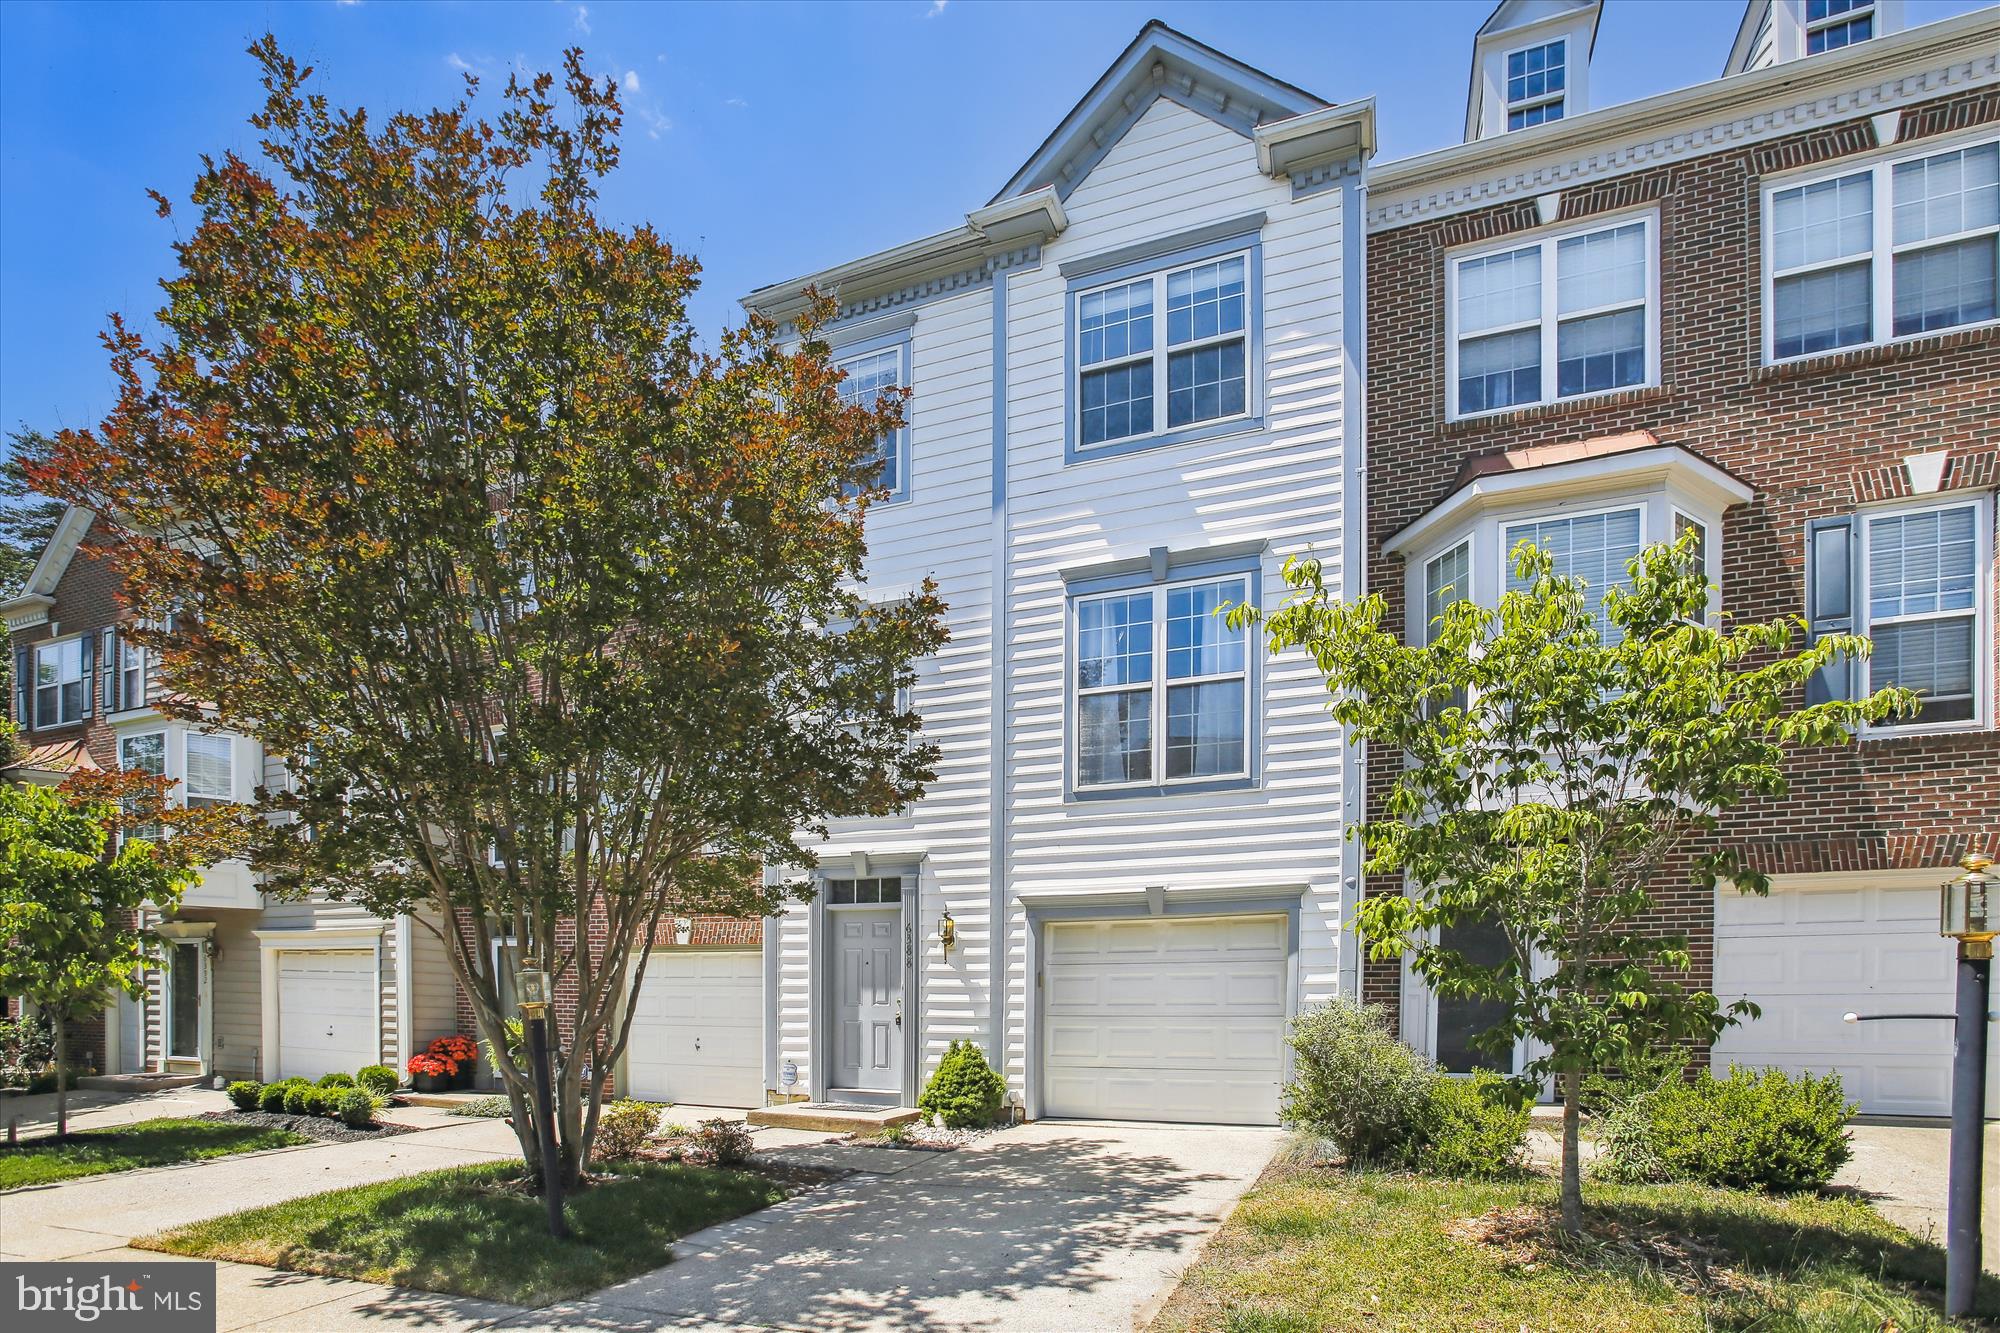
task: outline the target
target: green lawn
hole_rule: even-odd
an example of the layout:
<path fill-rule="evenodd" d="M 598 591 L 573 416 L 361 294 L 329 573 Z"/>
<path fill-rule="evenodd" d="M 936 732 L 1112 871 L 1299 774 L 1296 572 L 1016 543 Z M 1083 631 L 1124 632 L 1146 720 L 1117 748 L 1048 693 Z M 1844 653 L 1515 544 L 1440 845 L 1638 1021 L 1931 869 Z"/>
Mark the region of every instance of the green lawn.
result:
<path fill-rule="evenodd" d="M 302 1272 L 338 1276 L 533 1306 L 586 1293 L 664 1264 L 675 1238 L 779 1201 L 785 1188 L 755 1173 L 650 1163 L 614 1166 L 615 1177 L 571 1197 L 567 1211 L 574 1238 L 560 1243 L 548 1237 L 542 1201 L 511 1186 L 523 1169 L 518 1162 L 448 1169 L 294 1200 L 180 1228 L 134 1242 L 138 1246 L 192 1257 L 233 1260 Z"/>
<path fill-rule="evenodd" d="M 1556 1185 L 1548 1178 L 1490 1183 L 1282 1166 L 1273 1168 L 1243 1202 L 1190 1270 L 1153 1327 L 1156 1333 L 1215 1330 L 1237 1333 L 1316 1333 L 1320 1330 L 1575 1330 L 1592 1333 L 1727 1329 L 1916 1332 L 1950 1327 L 1941 1315 L 1943 1253 L 1889 1224 L 1862 1203 L 1840 1198 L 1775 1198 L 1693 1186 L 1623 1186 L 1585 1182 L 1594 1225 L 1608 1237 L 1579 1249 L 1511 1236 L 1504 1245 L 1469 1237 L 1465 1223 L 1500 1208 L 1554 1208 Z M 1981 1288 L 1981 1310 L 2000 1311 L 2000 1282 Z"/>
<path fill-rule="evenodd" d="M 64 1142 L 32 1142 L 13 1148 L 0 1147 L 0 1190 L 44 1184 L 68 1179 L 309 1143 L 313 1140 L 290 1131 L 202 1118 L 160 1118 L 119 1127 L 75 1132 Z"/>

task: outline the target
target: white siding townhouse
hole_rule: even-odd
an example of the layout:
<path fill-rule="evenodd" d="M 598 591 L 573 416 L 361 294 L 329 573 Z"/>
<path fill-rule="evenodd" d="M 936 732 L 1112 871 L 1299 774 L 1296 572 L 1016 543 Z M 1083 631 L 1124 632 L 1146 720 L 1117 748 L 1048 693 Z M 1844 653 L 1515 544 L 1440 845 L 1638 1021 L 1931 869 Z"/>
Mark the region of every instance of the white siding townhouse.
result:
<path fill-rule="evenodd" d="M 1372 103 L 1334 105 L 1152 22 L 991 201 L 953 230 L 754 292 L 744 304 L 781 320 L 797 314 L 806 284 L 837 295 L 841 318 L 826 332 L 856 394 L 909 385 L 908 425 L 884 445 L 894 499 L 870 512 L 869 595 L 890 600 L 931 575 L 950 606 L 950 645 L 921 665 L 913 701 L 943 753 L 934 787 L 902 817 L 842 822 L 820 846 L 820 893 L 764 931 L 763 1078 L 769 1097 L 910 1105 L 952 1039 L 981 1044 L 1027 1115 L 1266 1123 L 1276 1118 L 1289 1016 L 1354 984 L 1355 959 L 1341 941 L 1355 892 L 1355 854 L 1341 834 L 1356 809 L 1358 759 L 1327 714 L 1323 683 L 1302 654 L 1274 658 L 1212 613 L 1227 602 L 1275 603 L 1286 556 L 1312 552 L 1344 591 L 1358 565 L 1362 189 L 1374 132 Z"/>

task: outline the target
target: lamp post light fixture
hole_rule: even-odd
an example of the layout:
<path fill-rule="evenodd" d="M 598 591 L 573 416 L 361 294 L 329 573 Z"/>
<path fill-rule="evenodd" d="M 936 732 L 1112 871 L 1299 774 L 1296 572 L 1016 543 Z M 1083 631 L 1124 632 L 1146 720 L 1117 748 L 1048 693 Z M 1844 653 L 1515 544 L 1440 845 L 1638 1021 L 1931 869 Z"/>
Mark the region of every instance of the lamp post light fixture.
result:
<path fill-rule="evenodd" d="M 1984 1112 L 1991 971 L 1995 936 L 2000 933 L 2000 915 L 1995 915 L 1993 899 L 2000 877 L 1988 873 L 1992 858 L 1970 851 L 1959 860 L 1964 873 L 1941 886 L 1940 934 L 1958 941 L 1947 1232 L 1946 1316 L 1970 1315 L 1980 1274 Z"/>
<path fill-rule="evenodd" d="M 540 968 L 537 958 L 531 955 L 524 957 L 516 976 L 516 992 L 523 1021 L 525 1045 L 536 1094 L 533 1108 L 542 1164 L 543 1188 L 550 1236 L 560 1239 L 569 1235 L 562 1202 L 562 1170 L 557 1151 L 553 1087 L 547 1035 L 547 1016 L 551 1001 L 549 974 Z"/>

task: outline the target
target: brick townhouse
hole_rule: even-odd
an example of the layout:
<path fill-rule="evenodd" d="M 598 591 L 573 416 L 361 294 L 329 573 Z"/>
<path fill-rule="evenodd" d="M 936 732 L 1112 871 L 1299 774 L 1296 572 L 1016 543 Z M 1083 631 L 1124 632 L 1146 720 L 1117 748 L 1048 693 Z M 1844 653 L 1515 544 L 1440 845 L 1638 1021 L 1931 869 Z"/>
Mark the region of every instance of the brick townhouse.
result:
<path fill-rule="evenodd" d="M 1723 613 L 1760 620 L 1788 614 L 1872 636 L 1874 657 L 1817 685 L 1842 692 L 1905 684 L 1925 700 L 1916 719 L 1872 729 L 1851 747 L 1798 754 L 1789 765 L 1791 796 L 1735 811 L 1723 833 L 1774 877 L 1768 899 L 1662 883 L 1660 923 L 1691 938 L 1696 984 L 1759 1003 L 1763 1016 L 1723 1035 L 1712 1060 L 1838 1071 L 1865 1112 L 1940 1114 L 1949 1102 L 1949 1023 L 1843 1024 L 1843 1013 L 1950 1010 L 1950 948 L 1936 933 L 1936 888 L 1962 850 L 2000 837 L 2000 736 L 1994 731 L 1994 489 L 2000 481 L 2000 325 L 1996 325 L 1996 232 L 2000 232 L 2000 13 L 1990 9 L 1910 29 L 1891 0 L 1754 0 L 1718 80 L 1596 110 L 1588 74 L 1600 4 L 1506 2 L 1477 33 L 1464 143 L 1375 168 L 1369 183 L 1368 579 L 1411 637 L 1452 597 L 1497 598 L 1513 543 L 1538 539 L 1568 572 L 1615 582 L 1638 547 L 1699 524 Z M 1398 1010 L 1405 1036 L 1454 1069 L 1494 1061 L 1467 1045 L 1487 1020 L 1479 1002 L 1439 997 L 1390 962 L 1367 967 L 1363 993 Z M 1370 760 L 1370 808 L 1378 808 L 1396 760 Z M 1465 926 L 1463 948 L 1492 947 L 1492 931 Z"/>

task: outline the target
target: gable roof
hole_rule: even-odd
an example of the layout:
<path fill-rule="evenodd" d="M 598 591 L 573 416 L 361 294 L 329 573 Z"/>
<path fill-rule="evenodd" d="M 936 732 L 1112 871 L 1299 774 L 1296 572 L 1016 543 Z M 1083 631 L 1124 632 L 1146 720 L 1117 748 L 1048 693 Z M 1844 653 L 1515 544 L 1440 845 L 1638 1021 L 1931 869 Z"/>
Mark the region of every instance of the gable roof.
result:
<path fill-rule="evenodd" d="M 95 517 L 92 511 L 72 505 L 63 514 L 22 587 L 10 598 L 0 604 L 0 615 L 10 629 L 20 629 L 45 621 L 55 590 Z"/>
<path fill-rule="evenodd" d="M 1001 189 L 993 202 L 1045 186 L 1052 187 L 1058 198 L 1065 198 L 1118 139 L 1162 96 L 1250 138 L 1256 126 L 1331 106 L 1328 101 L 1235 59 L 1156 20 L 1148 22 L 1129 45 Z"/>

